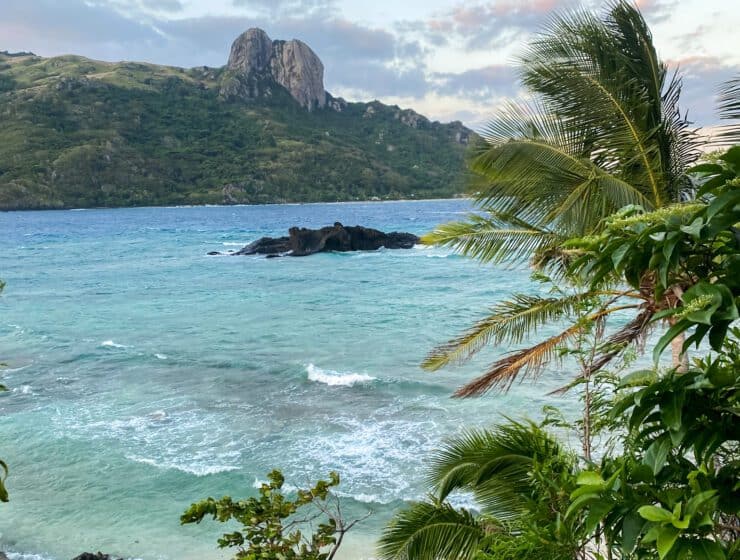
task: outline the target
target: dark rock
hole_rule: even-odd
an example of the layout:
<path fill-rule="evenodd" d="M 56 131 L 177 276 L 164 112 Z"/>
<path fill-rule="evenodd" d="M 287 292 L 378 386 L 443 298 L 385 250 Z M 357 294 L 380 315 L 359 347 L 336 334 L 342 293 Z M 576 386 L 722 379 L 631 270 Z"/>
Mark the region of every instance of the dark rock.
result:
<path fill-rule="evenodd" d="M 339 252 L 376 250 L 382 247 L 389 249 L 409 249 L 419 242 L 419 238 L 415 235 L 409 233 L 397 232 L 385 233 L 375 229 L 358 226 L 352 226 L 346 227 L 337 222 L 333 225 L 315 230 L 311 229 L 294 227 L 289 229 L 289 237 L 272 238 L 264 237 L 246 246 L 233 255 L 245 255 L 264 254 L 271 258 L 284 255 L 297 256 L 307 256 L 318 252 L 335 251 Z"/>
<path fill-rule="evenodd" d="M 273 254 L 286 253 L 291 250 L 289 237 L 274 238 L 264 237 L 246 246 L 233 254 L 236 255 Z"/>
<path fill-rule="evenodd" d="M 85 552 L 77 556 L 72 560 L 116 560 L 108 554 L 104 554 L 100 552 L 95 553 Z"/>
<path fill-rule="evenodd" d="M 218 251 L 210 251 L 212 252 L 208 252 L 207 255 L 212 256 L 217 255 L 221 255 L 222 253 Z"/>

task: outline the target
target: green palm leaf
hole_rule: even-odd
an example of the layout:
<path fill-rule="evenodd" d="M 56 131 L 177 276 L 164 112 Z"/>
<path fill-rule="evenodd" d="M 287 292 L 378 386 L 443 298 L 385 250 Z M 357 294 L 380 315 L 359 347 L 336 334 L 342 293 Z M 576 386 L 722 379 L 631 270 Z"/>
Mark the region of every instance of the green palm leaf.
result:
<path fill-rule="evenodd" d="M 726 120 L 740 120 L 740 75 L 739 75 L 722 84 L 719 91 L 718 108 L 719 117 Z M 721 127 L 718 139 L 714 144 L 721 145 L 732 145 L 740 143 L 740 123 L 735 123 Z"/>
<path fill-rule="evenodd" d="M 472 491 L 484 512 L 499 522 L 514 521 L 524 513 L 528 502 L 536 492 L 531 475 L 534 463 L 557 460 L 566 469 L 572 463 L 555 440 L 533 423 L 521 423 L 510 420 L 492 430 L 468 430 L 448 441 L 432 457 L 428 481 L 435 489 L 437 500 L 441 502 L 456 490 Z"/>
<path fill-rule="evenodd" d="M 464 255 L 472 257 L 484 262 L 496 261 L 500 262 L 506 259 L 519 259 L 529 255 L 536 250 L 556 246 L 560 241 L 560 237 L 543 229 L 527 224 L 522 220 L 502 219 L 495 215 L 486 217 L 472 213 L 465 222 L 454 222 L 440 225 L 432 232 L 422 237 L 422 243 L 449 247 Z"/>
<path fill-rule="evenodd" d="M 589 291 L 558 298 L 550 298 L 521 294 L 516 294 L 509 300 L 498 303 L 491 310 L 491 314 L 479 321 L 470 329 L 460 336 L 433 350 L 422 363 L 422 367 L 433 371 L 452 363 L 464 362 L 490 343 L 519 343 L 528 335 L 536 332 L 538 328 L 566 316 L 574 311 L 581 302 L 593 295 Z"/>
<path fill-rule="evenodd" d="M 494 389 L 508 390 L 517 379 L 523 376 L 537 377 L 545 365 L 559 358 L 559 349 L 572 340 L 584 329 L 584 325 L 601 320 L 611 314 L 628 309 L 639 309 L 641 304 L 630 304 L 605 308 L 590 315 L 582 322 L 575 323 L 559 333 L 527 348 L 515 351 L 496 361 L 481 375 L 457 390 L 454 396 L 465 398 L 484 394 Z"/>
<path fill-rule="evenodd" d="M 474 558 L 478 549 L 478 545 L 485 535 L 483 528 L 471 513 L 463 509 L 457 510 L 446 504 L 437 504 L 423 502 L 415 504 L 397 514 L 392 522 L 384 531 L 378 546 L 378 556 L 384 560 L 440 560 L 444 559 L 465 560 Z"/>

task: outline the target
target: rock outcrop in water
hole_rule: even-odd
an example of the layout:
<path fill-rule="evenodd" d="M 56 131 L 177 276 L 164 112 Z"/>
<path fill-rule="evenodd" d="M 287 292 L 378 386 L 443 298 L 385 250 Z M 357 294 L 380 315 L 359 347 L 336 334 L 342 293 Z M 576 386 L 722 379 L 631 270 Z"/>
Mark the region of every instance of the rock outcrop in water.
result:
<path fill-rule="evenodd" d="M 331 226 L 315 229 L 292 227 L 289 231 L 289 236 L 277 238 L 264 237 L 246 246 L 231 255 L 249 255 L 262 254 L 270 257 L 286 255 L 293 256 L 305 256 L 320 252 L 333 251 L 345 252 L 350 251 L 363 251 L 376 250 L 382 247 L 389 249 L 409 249 L 419 242 L 419 238 L 413 234 L 401 232 L 385 233 L 375 229 L 358 226 L 344 226 L 338 222 Z M 212 252 L 208 255 L 216 255 L 222 253 Z"/>
<path fill-rule="evenodd" d="M 77 556 L 72 560 L 117 560 L 113 557 L 107 554 L 102 553 L 98 551 L 97 553 L 85 552 Z M 121 560 L 123 559 L 116 559 Z"/>
<path fill-rule="evenodd" d="M 323 82 L 324 67 L 318 56 L 304 42 L 297 40 L 284 41 L 278 40 L 272 41 L 265 31 L 253 27 L 240 35 L 233 43 L 227 65 L 228 77 L 222 84 L 221 95 L 227 98 L 252 99 L 271 95 L 274 84 L 284 87 L 300 105 L 308 109 L 322 108 L 326 105 L 327 97 Z"/>

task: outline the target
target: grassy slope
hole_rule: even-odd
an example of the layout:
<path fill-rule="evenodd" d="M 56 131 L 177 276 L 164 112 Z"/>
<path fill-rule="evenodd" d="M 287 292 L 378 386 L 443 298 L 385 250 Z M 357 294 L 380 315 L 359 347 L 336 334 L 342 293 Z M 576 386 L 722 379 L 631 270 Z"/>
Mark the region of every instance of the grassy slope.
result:
<path fill-rule="evenodd" d="M 106 63 L 73 56 L 46 59 L 32 56 L 0 56 L 0 209 L 181 204 L 350 200 L 354 199 L 451 196 L 462 191 L 464 146 L 454 140 L 461 126 L 425 123 L 417 129 L 400 122 L 398 108 L 377 104 L 351 103 L 341 112 L 322 110 L 309 113 L 301 108 L 281 89 L 271 99 L 252 102 L 226 103 L 217 96 L 222 70 L 208 68 L 184 69 L 137 63 Z"/>

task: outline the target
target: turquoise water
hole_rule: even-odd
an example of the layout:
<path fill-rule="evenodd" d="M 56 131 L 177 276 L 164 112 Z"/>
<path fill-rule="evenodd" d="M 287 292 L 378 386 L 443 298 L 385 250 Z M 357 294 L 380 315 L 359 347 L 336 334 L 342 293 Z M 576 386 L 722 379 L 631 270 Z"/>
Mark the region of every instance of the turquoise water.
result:
<path fill-rule="evenodd" d="M 11 504 L 0 506 L 0 549 L 61 560 L 89 550 L 145 559 L 216 559 L 229 554 L 215 549 L 216 523 L 180 527 L 179 516 L 192 501 L 211 495 L 248 495 L 271 468 L 280 467 L 291 484 L 301 485 L 336 469 L 342 476 L 341 492 L 349 515 L 375 512 L 350 538 L 344 558 L 372 558 L 374 539 L 395 508 L 423 495 L 424 460 L 441 439 L 469 425 L 488 425 L 504 415 L 536 415 L 543 404 L 560 402 L 544 395 L 566 379 L 567 372 L 552 371 L 540 384 L 516 386 L 509 394 L 464 401 L 450 399 L 451 391 L 507 348 L 495 348 L 471 364 L 431 375 L 417 366 L 429 349 L 465 328 L 499 297 L 530 287 L 527 271 L 483 266 L 440 249 L 421 249 L 316 255 L 307 258 L 207 257 L 207 251 L 236 249 L 262 235 L 282 235 L 292 225 L 316 227 L 338 222 L 422 233 L 441 222 L 460 218 L 469 208 L 466 200 L 233 207 L 162 208 L 0 213 L 0 275 L 8 284 L 0 303 L 0 358 L 8 364 L 2 378 L 12 391 L 0 397 L 0 456 L 11 465 Z"/>

